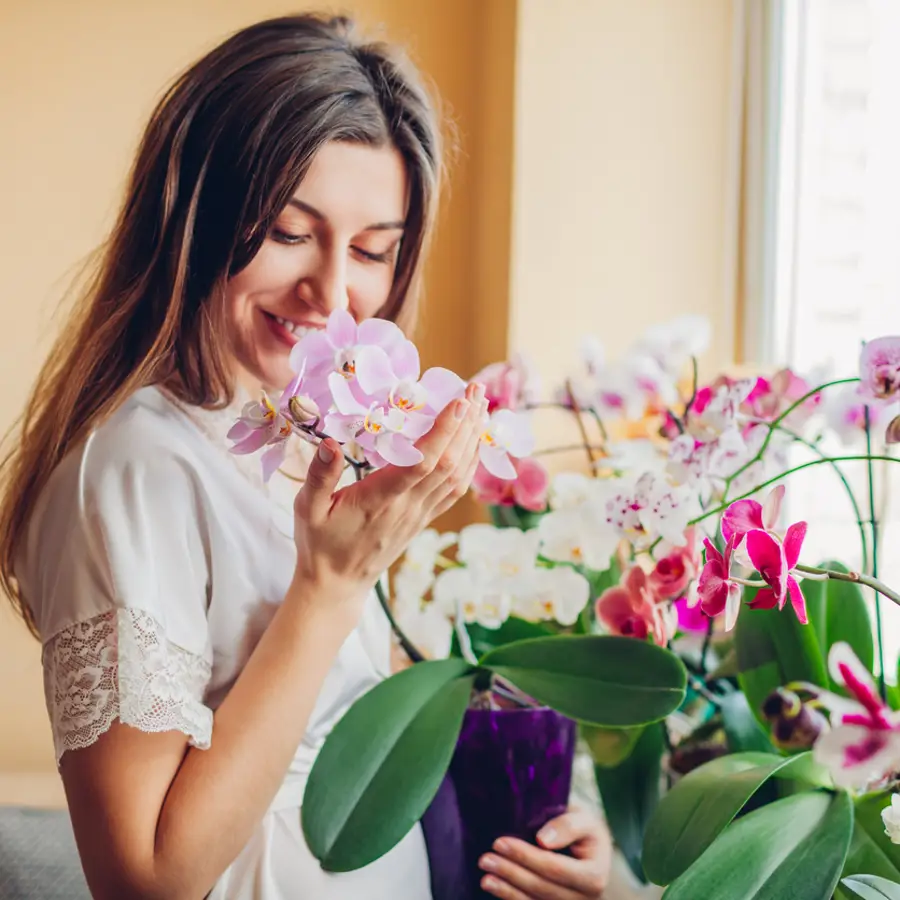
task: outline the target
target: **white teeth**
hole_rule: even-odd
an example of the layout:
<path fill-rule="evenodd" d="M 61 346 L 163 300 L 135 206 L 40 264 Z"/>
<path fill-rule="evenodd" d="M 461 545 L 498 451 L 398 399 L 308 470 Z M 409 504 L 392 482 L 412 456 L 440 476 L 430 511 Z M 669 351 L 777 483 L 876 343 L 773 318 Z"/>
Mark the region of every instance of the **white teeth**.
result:
<path fill-rule="evenodd" d="M 301 338 L 311 331 L 316 329 L 311 329 L 290 321 L 278 316 L 274 316 L 275 320 L 283 327 L 297 337 Z"/>

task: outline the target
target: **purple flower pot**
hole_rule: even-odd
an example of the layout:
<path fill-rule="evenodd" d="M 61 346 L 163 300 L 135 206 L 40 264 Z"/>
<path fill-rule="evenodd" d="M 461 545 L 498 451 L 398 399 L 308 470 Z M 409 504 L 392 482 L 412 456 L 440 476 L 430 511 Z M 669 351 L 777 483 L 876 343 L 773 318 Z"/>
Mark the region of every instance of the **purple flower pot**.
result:
<path fill-rule="evenodd" d="M 474 900 L 491 896 L 481 891 L 479 883 L 484 874 L 477 862 L 499 836 L 515 836 L 534 843 L 537 831 L 549 820 L 563 813 L 568 805 L 576 738 L 576 723 L 549 708 L 527 709 L 467 710 L 448 775 L 422 821 L 429 852 L 434 900 Z"/>

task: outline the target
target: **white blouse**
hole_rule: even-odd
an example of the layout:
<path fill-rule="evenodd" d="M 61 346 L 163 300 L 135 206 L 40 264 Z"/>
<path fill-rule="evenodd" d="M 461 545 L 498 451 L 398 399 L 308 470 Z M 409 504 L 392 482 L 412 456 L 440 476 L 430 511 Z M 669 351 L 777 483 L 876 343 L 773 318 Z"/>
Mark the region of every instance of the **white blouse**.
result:
<path fill-rule="evenodd" d="M 235 409 L 214 412 L 182 407 L 154 387 L 139 391 L 55 469 L 31 517 L 16 572 L 42 636 L 46 697 L 57 754 L 91 745 L 116 720 L 146 732 L 181 730 L 195 748 L 208 749 L 213 736 L 214 711 L 231 688 L 287 591 L 295 566 L 292 502 L 298 485 L 279 473 L 264 486 L 257 459 L 228 454 L 225 437 Z M 389 673 L 390 627 L 372 593 L 360 623 L 343 644 L 324 683 L 308 725 L 276 797 L 246 847 L 213 888 L 211 900 L 430 900 L 429 871 L 422 831 L 417 825 L 395 849 L 363 870 L 339 874 L 324 873 L 306 846 L 299 821 L 305 782 L 324 739 L 353 701 Z"/>

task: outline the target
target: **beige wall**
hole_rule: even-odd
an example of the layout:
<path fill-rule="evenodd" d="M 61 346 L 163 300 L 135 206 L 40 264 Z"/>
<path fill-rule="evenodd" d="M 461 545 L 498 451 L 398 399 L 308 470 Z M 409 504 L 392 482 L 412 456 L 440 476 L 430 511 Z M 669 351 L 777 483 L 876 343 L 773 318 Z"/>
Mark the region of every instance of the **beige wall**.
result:
<path fill-rule="evenodd" d="M 614 347 L 630 341 L 648 321 L 684 311 L 704 311 L 723 324 L 722 277 L 726 109 L 730 41 L 729 0 L 350 0 L 339 5 L 369 23 L 384 22 L 390 38 L 403 42 L 436 83 L 459 130 L 461 149 L 452 168 L 452 185 L 428 274 L 422 345 L 424 358 L 469 373 L 515 346 L 530 351 L 549 380 L 566 373 L 580 332 L 594 331 Z M 288 0 L 157 0 L 152 4 L 115 0 L 0 0 L 0 195 L 5 203 L 0 228 L 4 282 L 0 300 L 0 428 L 12 421 L 58 323 L 51 314 L 72 269 L 108 227 L 141 126 L 164 84 L 185 65 L 232 30 L 255 20 L 308 5 Z M 54 772 L 43 703 L 37 645 L 0 605 L 0 769 L 0 803 L 7 796 L 38 796 L 39 788 L 22 773 Z M 4 792 L 3 772 L 12 773 L 19 791 Z M 470 504 L 447 523 L 454 524 L 474 511 Z"/>
<path fill-rule="evenodd" d="M 439 238 L 429 266 L 427 297 L 421 340 L 424 358 L 470 374 L 482 360 L 478 355 L 502 353 L 502 333 L 481 350 L 468 338 L 469 321 L 483 283 L 492 283 L 479 250 L 486 246 L 496 260 L 509 250 L 502 238 L 503 205 L 510 194 L 493 186 L 510 181 L 510 140 L 494 134 L 482 152 L 479 133 L 511 117 L 511 103 L 494 118 L 486 109 L 480 81 L 493 65 L 507 72 L 506 93 L 511 96 L 514 0 L 500 0 L 490 8 L 491 29 L 479 29 L 480 0 L 455 0 L 451 3 L 410 0 L 365 0 L 312 4 L 287 0 L 157 0 L 151 4 L 120 0 L 31 0 L 0 3 L 0 110 L 4 139 L 0 147 L 0 195 L 5 203 L 0 228 L 4 282 L 0 300 L 0 426 L 5 430 L 15 417 L 58 323 L 53 316 L 57 301 L 79 260 L 100 241 L 110 224 L 140 130 L 163 87 L 178 71 L 235 29 L 267 16 L 294 12 L 303 7 L 350 10 L 369 26 L 384 22 L 386 34 L 409 47 L 411 54 L 436 84 L 459 133 L 461 150 L 452 166 L 453 186 L 442 216 Z M 41 691 L 38 647 L 4 606 L 0 609 L 0 772 L 51 771 L 53 763 Z M 487 241 L 472 222 L 493 221 L 499 232 Z M 503 102 L 502 77 L 493 88 Z M 477 200 L 475 185 L 480 184 L 487 199 Z"/>

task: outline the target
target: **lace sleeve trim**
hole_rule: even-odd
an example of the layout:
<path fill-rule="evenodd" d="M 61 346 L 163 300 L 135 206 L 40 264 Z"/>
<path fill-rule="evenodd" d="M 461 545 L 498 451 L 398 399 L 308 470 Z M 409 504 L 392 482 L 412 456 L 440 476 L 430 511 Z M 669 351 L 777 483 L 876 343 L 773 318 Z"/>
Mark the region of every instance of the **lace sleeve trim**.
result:
<path fill-rule="evenodd" d="M 84 748 L 94 743 L 116 720 L 145 732 L 181 731 L 192 745 L 205 750 L 210 746 L 213 712 L 201 702 L 212 671 L 209 663 L 203 658 L 167 641 L 162 625 L 148 613 L 135 609 L 116 609 L 68 627 L 49 640 L 43 649 L 44 687 L 58 762 L 66 750 Z"/>

